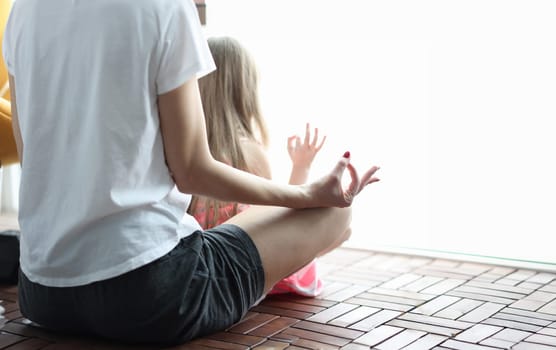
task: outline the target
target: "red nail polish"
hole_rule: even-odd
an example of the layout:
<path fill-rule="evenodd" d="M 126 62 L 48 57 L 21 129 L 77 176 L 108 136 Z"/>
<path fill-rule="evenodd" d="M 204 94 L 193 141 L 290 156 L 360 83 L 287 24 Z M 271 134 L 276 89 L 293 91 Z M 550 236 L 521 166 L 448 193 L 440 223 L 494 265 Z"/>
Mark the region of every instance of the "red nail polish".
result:
<path fill-rule="evenodd" d="M 348 151 L 346 151 L 343 156 L 345 158 L 349 158 L 350 156 L 350 152 Z"/>

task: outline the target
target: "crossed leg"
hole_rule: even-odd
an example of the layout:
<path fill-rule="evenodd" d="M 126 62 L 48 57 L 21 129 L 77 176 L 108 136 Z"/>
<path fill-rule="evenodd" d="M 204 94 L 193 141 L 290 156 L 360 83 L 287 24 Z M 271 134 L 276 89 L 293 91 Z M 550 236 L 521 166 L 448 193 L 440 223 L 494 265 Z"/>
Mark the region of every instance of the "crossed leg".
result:
<path fill-rule="evenodd" d="M 237 225 L 247 232 L 254 242 L 259 252 L 265 273 L 265 293 L 269 291 L 278 281 L 298 270 L 310 262 L 316 257 L 324 254 L 341 245 L 350 236 L 351 208 L 317 208 L 297 210 L 279 207 L 252 207 L 229 219 L 226 223 Z"/>

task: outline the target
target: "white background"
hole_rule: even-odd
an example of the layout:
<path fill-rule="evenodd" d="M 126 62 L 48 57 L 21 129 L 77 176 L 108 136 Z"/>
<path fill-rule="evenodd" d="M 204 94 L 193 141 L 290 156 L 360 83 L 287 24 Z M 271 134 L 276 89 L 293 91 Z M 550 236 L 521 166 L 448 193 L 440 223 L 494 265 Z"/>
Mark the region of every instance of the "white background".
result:
<path fill-rule="evenodd" d="M 272 0 L 207 0 L 207 35 L 230 35 L 240 40 L 254 56 L 261 74 L 261 100 L 272 134 L 271 159 L 276 180 L 287 181 L 289 165 L 285 145 L 287 135 L 302 132 L 306 121 L 320 128 L 329 137 L 314 166 L 314 177 L 329 169 L 346 150 L 351 151 L 353 163 L 362 169 L 373 164 L 380 165 L 381 182 L 367 189 L 357 200 L 354 207 L 353 235 L 347 246 L 373 249 L 410 248 L 556 263 L 556 142 L 554 120 L 556 109 L 556 6 L 553 1 L 500 1 L 482 0 L 448 1 L 302 0 L 293 2 Z"/>

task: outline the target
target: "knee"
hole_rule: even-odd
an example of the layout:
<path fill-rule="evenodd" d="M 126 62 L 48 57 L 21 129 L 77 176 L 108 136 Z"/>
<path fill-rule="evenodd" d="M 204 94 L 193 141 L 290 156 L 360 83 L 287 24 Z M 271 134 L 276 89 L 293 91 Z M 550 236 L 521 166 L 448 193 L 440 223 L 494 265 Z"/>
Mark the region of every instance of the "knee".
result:
<path fill-rule="evenodd" d="M 348 227 L 346 231 L 344 233 L 342 238 L 344 243 L 346 241 L 351 237 L 352 232 L 351 227 Z"/>
<path fill-rule="evenodd" d="M 338 216 L 337 219 L 339 222 L 343 222 L 345 226 L 346 229 L 349 229 L 352 219 L 352 211 L 351 207 L 346 207 L 348 208 L 336 208 L 336 212 Z"/>

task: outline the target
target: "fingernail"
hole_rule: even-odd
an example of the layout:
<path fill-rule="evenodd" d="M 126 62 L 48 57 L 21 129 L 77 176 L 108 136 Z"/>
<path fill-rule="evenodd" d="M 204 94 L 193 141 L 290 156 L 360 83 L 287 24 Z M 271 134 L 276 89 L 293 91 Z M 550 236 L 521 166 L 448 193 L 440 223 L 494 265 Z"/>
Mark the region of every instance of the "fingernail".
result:
<path fill-rule="evenodd" d="M 350 152 L 348 151 L 346 151 L 343 156 L 345 158 L 349 158 L 350 156 Z"/>

